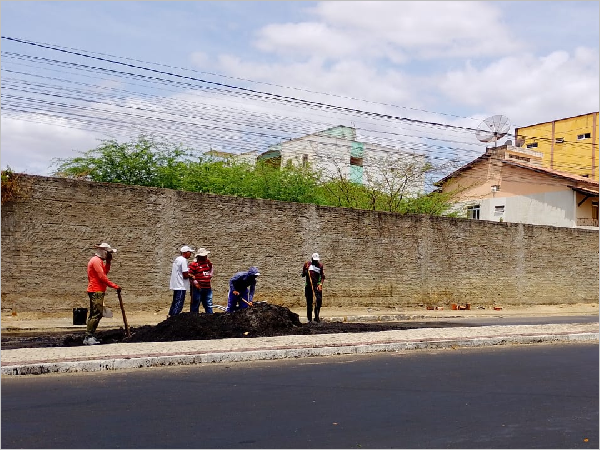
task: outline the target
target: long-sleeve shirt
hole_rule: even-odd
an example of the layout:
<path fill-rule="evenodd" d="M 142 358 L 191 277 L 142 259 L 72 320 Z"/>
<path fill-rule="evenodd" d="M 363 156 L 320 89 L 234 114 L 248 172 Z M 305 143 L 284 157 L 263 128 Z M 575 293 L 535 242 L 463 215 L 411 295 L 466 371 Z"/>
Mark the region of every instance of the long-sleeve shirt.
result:
<path fill-rule="evenodd" d="M 323 263 L 317 262 L 315 263 L 311 261 L 304 263 L 302 273 L 302 277 L 306 277 L 306 285 L 312 284 L 314 290 L 317 286 L 322 284 L 325 278 Z M 311 276 L 309 281 L 307 275 Z"/>
<path fill-rule="evenodd" d="M 105 292 L 108 285 L 114 289 L 118 289 L 118 285 L 109 280 L 107 276 L 110 270 L 110 262 L 104 263 L 102 259 L 96 255 L 89 260 L 87 268 L 88 282 L 87 292 Z"/>
<path fill-rule="evenodd" d="M 256 278 L 246 271 L 244 272 L 238 272 L 233 275 L 229 282 L 229 287 L 231 292 L 236 291 L 240 293 L 240 296 L 251 303 L 254 296 L 256 283 Z"/>
<path fill-rule="evenodd" d="M 198 288 L 211 288 L 211 279 L 213 275 L 213 268 L 212 264 L 210 260 L 206 259 L 205 261 L 195 261 L 190 263 L 188 267 L 188 272 L 192 279 L 197 280 L 199 283 Z"/>

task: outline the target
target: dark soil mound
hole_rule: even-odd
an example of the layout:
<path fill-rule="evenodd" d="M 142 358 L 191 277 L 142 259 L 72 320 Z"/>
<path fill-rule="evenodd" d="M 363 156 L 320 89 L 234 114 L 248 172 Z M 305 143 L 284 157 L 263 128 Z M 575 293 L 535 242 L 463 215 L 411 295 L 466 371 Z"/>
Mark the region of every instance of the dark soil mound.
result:
<path fill-rule="evenodd" d="M 264 303 L 231 313 L 205 314 L 183 313 L 169 318 L 155 326 L 144 326 L 136 329 L 130 338 L 123 340 L 127 342 L 152 342 L 186 340 L 196 340 L 230 338 L 274 336 L 292 334 L 294 329 L 302 327 L 298 314 L 293 313 L 288 308 Z"/>
<path fill-rule="evenodd" d="M 472 326 L 458 323 L 432 322 L 425 323 L 413 322 L 370 322 L 366 323 L 328 322 L 302 324 L 297 314 L 284 307 L 265 303 L 257 303 L 253 307 L 231 313 L 199 314 L 181 313 L 153 326 L 130 327 L 131 336 L 127 339 L 124 328 L 97 331 L 96 335 L 102 344 L 125 342 L 157 342 L 189 340 L 204 340 L 230 338 L 248 338 L 291 335 L 306 335 L 367 332 L 410 329 L 428 327 Z M 69 332 L 37 333 L 2 333 L 2 349 L 42 347 L 81 346 L 85 331 L 76 333 Z"/>

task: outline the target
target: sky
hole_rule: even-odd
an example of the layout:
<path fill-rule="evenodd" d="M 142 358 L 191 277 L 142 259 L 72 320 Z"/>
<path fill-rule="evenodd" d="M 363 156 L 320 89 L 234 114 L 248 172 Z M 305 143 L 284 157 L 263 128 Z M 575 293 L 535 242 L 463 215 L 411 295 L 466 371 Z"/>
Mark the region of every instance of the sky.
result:
<path fill-rule="evenodd" d="M 266 151 L 270 145 L 339 125 L 356 127 L 359 140 L 423 154 L 441 164 L 464 164 L 485 152 L 485 146 L 474 134 L 485 118 L 503 114 L 510 122 L 509 140 L 515 128 L 593 112 L 599 110 L 599 2 L 583 1 L 467 1 L 303 2 L 288 1 L 90 2 L 2 1 L 0 5 L 1 53 L 1 166 L 19 172 L 51 176 L 58 160 L 76 157 L 108 140 L 131 141 L 143 134 L 205 152 L 212 149 L 237 153 Z"/>

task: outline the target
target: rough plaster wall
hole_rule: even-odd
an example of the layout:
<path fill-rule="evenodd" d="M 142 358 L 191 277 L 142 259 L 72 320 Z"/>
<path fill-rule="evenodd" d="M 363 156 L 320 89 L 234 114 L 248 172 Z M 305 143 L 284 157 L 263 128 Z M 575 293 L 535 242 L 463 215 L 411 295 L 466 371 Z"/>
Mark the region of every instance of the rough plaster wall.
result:
<path fill-rule="evenodd" d="M 33 184 L 29 198 L 2 206 L 2 309 L 55 311 L 87 306 L 86 264 L 93 253 L 92 245 L 103 240 L 119 248 L 109 278 L 123 286 L 123 296 L 129 310 L 160 310 L 169 307 L 172 297 L 168 285 L 172 261 L 182 244 L 208 247 L 215 267 L 214 302 L 224 306 L 231 274 L 257 264 L 261 272 L 256 298 L 286 306 L 303 304 L 303 280 L 300 276 L 302 264 L 314 250 L 322 255 L 327 278 L 324 289 L 324 306 L 403 306 L 420 304 L 445 305 L 470 302 L 474 305 L 509 304 L 555 304 L 598 301 L 598 231 L 424 216 L 411 216 L 261 200 L 41 177 L 26 177 Z M 108 297 L 115 301 L 114 291 L 108 288 Z"/>

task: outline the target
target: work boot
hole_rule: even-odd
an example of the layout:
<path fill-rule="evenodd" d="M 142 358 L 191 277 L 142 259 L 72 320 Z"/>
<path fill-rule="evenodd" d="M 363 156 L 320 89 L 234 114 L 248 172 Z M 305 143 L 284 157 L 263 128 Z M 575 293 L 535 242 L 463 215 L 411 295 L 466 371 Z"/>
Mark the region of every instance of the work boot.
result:
<path fill-rule="evenodd" d="M 93 345 L 100 344 L 100 341 L 98 340 L 93 336 L 88 336 L 83 340 L 83 344 L 86 345 Z"/>

